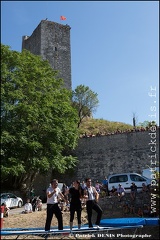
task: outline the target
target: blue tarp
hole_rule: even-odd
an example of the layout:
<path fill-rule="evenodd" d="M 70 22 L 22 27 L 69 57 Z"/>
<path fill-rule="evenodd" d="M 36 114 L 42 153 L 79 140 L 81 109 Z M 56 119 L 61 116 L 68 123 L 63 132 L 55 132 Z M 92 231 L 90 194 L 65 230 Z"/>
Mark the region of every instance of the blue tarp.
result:
<path fill-rule="evenodd" d="M 115 219 L 113 218 L 111 219 L 105 219 L 101 220 L 100 225 L 101 226 L 113 226 L 111 227 L 116 226 L 126 226 L 130 225 L 128 226 L 140 225 L 144 225 L 145 223 L 145 219 L 141 218 L 115 218 Z"/>
<path fill-rule="evenodd" d="M 147 226 L 155 225 L 159 225 L 159 218 L 109 218 L 101 220 L 100 225 L 101 226 L 115 227 L 116 226 L 125 226 L 129 225 L 127 226 L 144 225 L 142 226 L 149 225 Z"/>
<path fill-rule="evenodd" d="M 145 221 L 146 221 L 146 225 L 150 225 L 148 226 L 155 225 L 160 225 L 160 223 L 159 218 L 146 218 Z"/>
<path fill-rule="evenodd" d="M 127 225 L 131 226 L 140 225 L 146 226 L 144 225 L 159 225 L 159 218 L 114 218 L 110 219 L 105 219 L 101 220 L 100 225 L 101 226 L 108 226 L 112 227 L 117 226 L 129 226 Z"/>

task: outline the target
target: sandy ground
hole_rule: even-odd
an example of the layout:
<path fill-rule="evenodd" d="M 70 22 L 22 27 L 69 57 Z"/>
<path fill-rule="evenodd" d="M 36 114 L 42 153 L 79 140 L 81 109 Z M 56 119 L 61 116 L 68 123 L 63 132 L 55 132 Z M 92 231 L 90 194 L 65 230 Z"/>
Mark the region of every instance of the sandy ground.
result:
<path fill-rule="evenodd" d="M 5 216 L 3 223 L 3 228 L 30 228 L 43 227 L 45 226 L 46 218 L 46 210 L 44 209 L 41 211 L 37 211 L 32 213 L 26 214 L 21 214 L 23 213 L 17 214 L 10 215 L 7 219 Z M 69 226 L 69 212 L 63 212 L 63 225 L 65 226 Z M 87 222 L 87 215 L 85 210 L 83 210 L 82 213 L 82 224 L 88 223 Z M 51 226 L 57 226 L 57 220 L 54 214 L 53 217 Z M 75 213 L 74 225 L 77 225 L 77 218 Z"/>
<path fill-rule="evenodd" d="M 26 214 L 19 213 L 15 214 L 13 214 L 8 217 L 3 218 L 3 228 L 36 228 L 36 227 L 40 228 L 44 228 L 46 220 L 46 209 L 41 210 L 43 211 L 37 211 L 32 213 Z M 63 225 L 65 226 L 69 226 L 69 222 L 70 214 L 69 212 L 63 212 Z M 44 236 L 43 238 L 38 236 L 28 235 L 30 236 L 22 235 L 24 236 L 19 236 L 18 239 L 44 239 Z M 60 238 L 67 239 L 74 239 L 76 238 L 71 235 L 69 236 L 58 236 L 54 237 L 52 236 L 47 239 L 62 239 Z M 87 223 L 87 217 L 86 210 L 83 210 L 82 213 L 82 225 Z M 57 227 L 58 224 L 55 215 L 53 215 L 51 226 L 56 227 Z M 1 239 L 15 239 L 18 237 L 16 236 L 1 236 Z M 77 218 L 75 213 L 75 218 L 73 224 L 73 225 L 77 225 Z M 82 238 L 77 238 L 80 239 Z"/>

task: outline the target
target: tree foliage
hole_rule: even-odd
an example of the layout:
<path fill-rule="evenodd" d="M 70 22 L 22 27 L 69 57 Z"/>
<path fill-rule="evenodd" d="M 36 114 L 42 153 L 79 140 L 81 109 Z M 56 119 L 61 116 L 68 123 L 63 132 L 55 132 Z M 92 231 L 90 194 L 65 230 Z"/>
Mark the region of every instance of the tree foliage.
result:
<path fill-rule="evenodd" d="M 98 106 L 99 101 L 98 100 L 97 95 L 98 97 L 98 94 L 92 91 L 88 86 L 80 85 L 76 87 L 76 88 L 72 93 L 73 106 L 77 109 L 78 113 L 79 120 L 78 124 L 78 128 L 79 127 L 82 121 L 85 117 L 90 117 L 96 110 Z"/>
<path fill-rule="evenodd" d="M 153 126 L 157 126 L 156 122 L 154 121 L 143 121 L 145 122 L 139 123 L 139 126 L 147 128 L 149 128 Z"/>
<path fill-rule="evenodd" d="M 73 167 L 78 160 L 71 155 L 71 150 L 75 148 L 77 144 L 78 135 L 77 124 L 78 120 L 77 113 L 73 107 L 71 102 L 72 92 L 63 88 L 63 81 L 57 78 L 57 72 L 52 69 L 47 61 L 43 61 L 40 56 L 36 56 L 25 50 L 21 53 L 15 51 L 11 51 L 9 46 L 1 45 L 1 55 L 2 59 L 1 64 L 1 125 L 1 141 L 2 145 L 1 152 L 2 157 L 1 166 L 2 182 L 7 181 L 11 175 L 15 182 L 16 187 L 21 183 L 26 183 L 26 181 L 33 181 L 34 177 L 39 173 L 43 173 L 53 169 L 63 173 L 68 169 Z"/>

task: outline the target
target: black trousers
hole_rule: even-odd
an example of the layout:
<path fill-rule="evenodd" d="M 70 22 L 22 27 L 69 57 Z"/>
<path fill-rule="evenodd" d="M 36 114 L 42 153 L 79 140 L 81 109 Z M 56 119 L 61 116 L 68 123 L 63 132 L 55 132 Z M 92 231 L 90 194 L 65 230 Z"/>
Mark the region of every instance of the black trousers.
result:
<path fill-rule="evenodd" d="M 50 227 L 53 216 L 54 213 L 58 221 L 58 228 L 59 230 L 63 230 L 63 226 L 62 213 L 58 205 L 58 203 L 54 204 L 47 204 L 47 215 L 45 227 L 45 231 L 51 230 L 50 229 Z"/>
<path fill-rule="evenodd" d="M 74 218 L 74 215 L 76 211 L 77 213 L 77 218 L 78 224 L 81 224 L 81 211 L 83 210 L 79 209 L 70 208 L 70 222 L 73 222 Z"/>
<path fill-rule="evenodd" d="M 100 222 L 102 215 L 102 210 L 101 208 L 95 200 L 89 200 L 86 202 L 86 206 L 88 217 L 88 221 L 89 227 L 93 227 L 91 217 L 92 219 L 92 209 L 96 211 L 97 213 L 97 218 L 95 224 L 98 225 L 100 224 Z"/>

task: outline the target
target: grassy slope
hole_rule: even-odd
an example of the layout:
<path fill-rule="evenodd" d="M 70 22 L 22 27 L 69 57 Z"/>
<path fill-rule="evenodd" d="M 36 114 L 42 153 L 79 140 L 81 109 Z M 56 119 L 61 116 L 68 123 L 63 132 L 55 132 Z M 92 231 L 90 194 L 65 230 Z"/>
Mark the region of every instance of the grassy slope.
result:
<path fill-rule="evenodd" d="M 86 134 L 95 134 L 99 132 L 104 133 L 111 133 L 117 131 L 117 130 L 124 131 L 131 129 L 133 129 L 133 126 L 131 125 L 120 122 L 113 122 L 101 119 L 97 119 L 89 118 L 88 119 L 84 119 L 80 126 L 80 134 L 84 134 L 86 131 Z"/>

